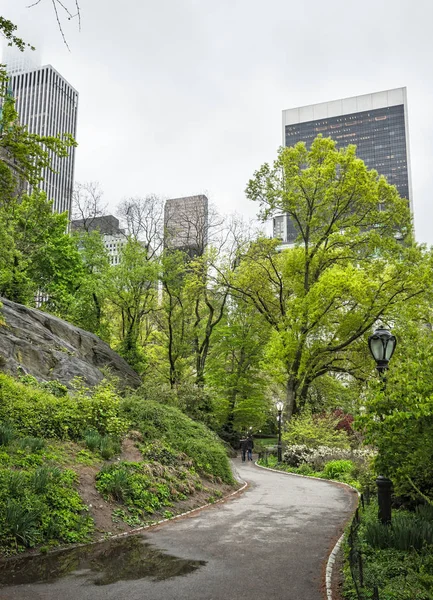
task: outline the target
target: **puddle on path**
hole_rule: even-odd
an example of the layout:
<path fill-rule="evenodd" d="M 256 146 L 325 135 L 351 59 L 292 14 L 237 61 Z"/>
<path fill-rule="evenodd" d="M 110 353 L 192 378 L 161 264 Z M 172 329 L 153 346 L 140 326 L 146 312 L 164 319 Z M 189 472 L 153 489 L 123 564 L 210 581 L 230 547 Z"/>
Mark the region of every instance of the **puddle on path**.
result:
<path fill-rule="evenodd" d="M 52 582 L 68 575 L 73 575 L 84 578 L 97 585 L 105 585 L 114 583 L 120 580 L 134 580 L 149 577 L 155 581 L 159 581 L 193 572 L 201 566 L 205 565 L 207 561 L 187 560 L 166 554 L 145 542 L 143 536 L 133 535 L 122 538 L 91 545 L 64 550 L 52 554 L 10 558 L 0 561 L 0 585 L 13 585 L 43 582 Z"/>

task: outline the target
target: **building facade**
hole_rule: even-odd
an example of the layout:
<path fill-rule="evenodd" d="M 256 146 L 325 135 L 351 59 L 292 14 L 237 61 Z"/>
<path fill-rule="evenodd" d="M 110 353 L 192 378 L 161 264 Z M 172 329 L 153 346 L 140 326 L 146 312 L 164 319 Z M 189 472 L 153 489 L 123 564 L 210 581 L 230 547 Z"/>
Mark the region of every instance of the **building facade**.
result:
<path fill-rule="evenodd" d="M 411 181 L 406 87 L 391 90 L 291 109 L 283 111 L 283 145 L 289 147 L 300 141 L 305 142 L 308 148 L 319 133 L 336 141 L 339 148 L 352 144 L 357 145 L 357 154 L 365 163 L 368 168 L 377 170 L 379 174 L 384 175 L 389 183 L 396 186 L 401 197 L 407 199 L 413 214 Z M 282 214 L 273 218 L 273 235 L 287 244 L 293 244 L 297 236 L 296 228 L 288 215 Z"/>
<path fill-rule="evenodd" d="M 122 249 L 127 240 L 125 230 L 119 227 L 119 220 L 115 217 L 111 215 L 102 216 L 86 219 L 75 220 L 71 221 L 71 231 L 85 231 L 89 232 L 98 230 L 102 237 L 104 245 L 107 251 L 111 265 L 118 265 L 121 261 L 121 255 Z"/>
<path fill-rule="evenodd" d="M 202 255 L 207 245 L 208 237 L 208 198 L 204 195 L 193 196 L 171 199 L 166 201 L 164 209 L 164 247 L 169 249 L 182 251 L 192 256 Z"/>
<path fill-rule="evenodd" d="M 50 65 L 28 69 L 29 61 L 14 60 L 11 54 L 10 63 L 6 65 L 9 76 L 9 84 L 15 99 L 15 105 L 19 116 L 20 124 L 26 126 L 29 132 L 43 136 L 52 136 L 70 134 L 75 138 L 77 125 L 78 92 Z M 68 151 L 68 157 L 62 158 L 52 155 L 52 170 L 45 168 L 38 188 L 46 192 L 48 199 L 53 200 L 53 210 L 57 212 L 71 211 L 75 161 L 75 148 L 71 147 Z M 6 63 L 9 56 L 6 52 L 3 59 Z"/>

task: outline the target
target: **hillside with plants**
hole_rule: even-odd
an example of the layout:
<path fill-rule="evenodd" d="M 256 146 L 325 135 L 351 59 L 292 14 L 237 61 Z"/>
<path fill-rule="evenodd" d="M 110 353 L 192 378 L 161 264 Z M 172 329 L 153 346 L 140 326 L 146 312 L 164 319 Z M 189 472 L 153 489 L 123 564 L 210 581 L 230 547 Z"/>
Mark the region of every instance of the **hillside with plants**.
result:
<path fill-rule="evenodd" d="M 176 408 L 144 400 L 139 391 L 125 397 L 120 396 L 113 383 L 105 380 L 91 390 L 78 383 L 72 393 L 56 381 L 41 384 L 29 376 L 23 376 L 20 382 L 5 374 L 0 376 L 0 553 L 6 555 L 36 547 L 45 550 L 64 544 L 89 541 L 173 516 L 190 508 L 214 501 L 233 488 L 234 484 L 225 448 L 216 435 L 204 425 L 193 421 Z"/>

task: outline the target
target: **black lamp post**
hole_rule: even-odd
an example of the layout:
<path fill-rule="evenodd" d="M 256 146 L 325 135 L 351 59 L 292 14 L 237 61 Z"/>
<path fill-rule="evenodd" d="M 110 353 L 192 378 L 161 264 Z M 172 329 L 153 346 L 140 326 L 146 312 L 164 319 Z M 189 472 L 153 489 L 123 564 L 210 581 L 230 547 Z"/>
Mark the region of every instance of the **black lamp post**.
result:
<path fill-rule="evenodd" d="M 368 343 L 371 354 L 376 362 L 376 366 L 383 383 L 383 388 L 385 388 L 386 381 L 385 378 L 385 373 L 388 367 L 389 362 L 394 352 L 397 342 L 396 338 L 391 332 L 380 326 L 368 339 Z M 378 499 L 379 509 L 378 514 L 380 521 L 384 524 L 391 524 L 391 499 L 392 481 L 384 476 L 379 475 L 376 480 L 378 491 Z"/>
<path fill-rule="evenodd" d="M 277 458 L 278 462 L 282 462 L 282 453 L 281 434 L 282 418 L 283 402 L 279 400 L 276 404 L 276 406 L 278 413 L 278 435 L 277 454 Z"/>

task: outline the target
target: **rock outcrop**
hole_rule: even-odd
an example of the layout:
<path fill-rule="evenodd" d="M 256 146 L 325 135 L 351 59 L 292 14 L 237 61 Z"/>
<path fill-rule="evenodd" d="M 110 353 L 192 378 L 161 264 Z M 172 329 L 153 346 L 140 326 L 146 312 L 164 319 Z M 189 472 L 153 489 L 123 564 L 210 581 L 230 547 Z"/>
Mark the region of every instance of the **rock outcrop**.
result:
<path fill-rule="evenodd" d="M 100 382 L 104 376 L 100 369 L 106 366 L 114 376 L 118 377 L 122 385 L 134 388 L 140 386 L 140 379 L 136 372 L 100 338 L 52 315 L 0 298 L 0 370 L 14 374 L 22 372 L 32 375 L 41 381 L 57 380 L 71 388 L 71 380 L 80 376 L 86 385 L 93 386 Z"/>

